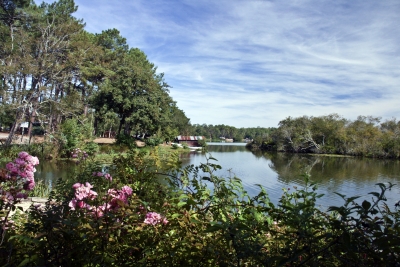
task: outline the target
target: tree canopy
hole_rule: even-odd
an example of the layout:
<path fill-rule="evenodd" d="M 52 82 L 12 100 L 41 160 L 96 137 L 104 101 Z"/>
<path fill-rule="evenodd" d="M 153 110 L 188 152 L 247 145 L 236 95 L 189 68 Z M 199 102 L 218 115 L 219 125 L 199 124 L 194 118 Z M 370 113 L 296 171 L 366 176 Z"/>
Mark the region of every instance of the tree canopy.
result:
<path fill-rule="evenodd" d="M 83 20 L 75 18 L 73 15 L 78 9 L 73 0 L 59 0 L 51 4 L 45 3 L 37 5 L 30 1 L 18 0 L 1 0 L 0 5 L 0 74 L 0 126 L 12 128 L 7 145 L 11 142 L 12 136 L 22 121 L 40 122 L 48 133 L 56 132 L 63 121 L 69 118 L 78 118 L 83 123 L 91 113 L 95 119 L 95 133 L 100 136 L 104 130 L 110 128 L 114 131 L 147 135 L 166 132 L 177 131 L 178 127 L 174 122 L 174 116 L 186 116 L 182 113 L 178 114 L 176 105 L 168 91 L 169 86 L 164 80 L 164 73 L 157 73 L 157 67 L 149 61 L 144 52 L 137 48 L 130 48 L 126 40 L 117 29 L 110 29 L 96 34 L 85 32 Z M 179 121 L 190 124 L 189 119 Z"/>

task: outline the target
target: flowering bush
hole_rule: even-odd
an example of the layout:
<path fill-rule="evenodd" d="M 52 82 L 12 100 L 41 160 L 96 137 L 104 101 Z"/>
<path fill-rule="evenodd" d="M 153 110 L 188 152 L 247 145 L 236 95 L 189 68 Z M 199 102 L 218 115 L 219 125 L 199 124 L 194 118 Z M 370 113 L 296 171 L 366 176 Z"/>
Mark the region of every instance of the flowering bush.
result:
<path fill-rule="evenodd" d="M 76 159 L 76 163 L 78 164 L 82 161 L 86 160 L 89 156 L 87 152 L 78 148 L 76 148 L 72 150 L 71 154 L 71 158 Z"/>
<path fill-rule="evenodd" d="M 93 172 L 93 176 L 103 177 L 107 180 L 111 181 L 110 182 L 112 181 L 112 177 L 109 173 L 97 172 Z"/>
<path fill-rule="evenodd" d="M 34 175 L 35 170 L 36 172 L 35 166 L 39 164 L 38 158 L 30 155 L 26 152 L 20 152 L 15 160 L 6 164 L 6 169 L 1 171 L 0 178 L 0 203 L 3 205 L 7 204 L 14 205 L 19 199 L 27 197 L 27 192 L 32 190 L 35 186 Z M 5 208 L 2 205 L 1 208 Z"/>
<path fill-rule="evenodd" d="M 316 193 L 316 186 L 305 177 L 305 187 L 289 191 L 285 190 L 277 206 L 270 202 L 266 191 L 261 186 L 257 196 L 249 196 L 237 177 L 223 178 L 214 175 L 214 171 L 220 169 L 219 165 L 209 163 L 181 168 L 172 168 L 170 163 L 162 165 L 156 155 L 132 152 L 115 159 L 111 174 L 99 172 L 100 166 L 83 164 L 80 172 L 64 180 L 59 180 L 45 207 L 31 209 L 23 224 L 18 217 L 12 226 L 6 225 L 15 234 L 0 249 L 0 265 L 9 266 L 230 266 L 397 266 L 400 261 L 400 210 L 392 211 L 384 202 L 384 193 L 392 187 L 379 184 L 381 193 L 372 192 L 372 203 L 366 201 L 356 204 L 356 197 L 348 198 L 342 195 L 345 205 L 330 208 L 331 213 L 321 211 L 316 206 L 316 201 L 321 196 Z M 160 180 L 160 173 L 166 174 L 166 179 Z"/>
<path fill-rule="evenodd" d="M 75 197 L 69 202 L 69 206 L 72 210 L 81 209 L 85 209 L 98 217 L 102 217 L 107 212 L 111 212 L 116 211 L 120 206 L 128 204 L 128 199 L 132 194 L 132 189 L 128 186 L 123 186 L 120 190 L 112 189 L 108 189 L 107 194 L 108 196 L 104 198 L 109 200 L 109 201 L 100 205 L 94 206 L 89 205 L 87 201 L 94 200 L 98 195 L 96 191 L 90 190 L 94 187 L 90 183 L 86 182 L 85 184 L 77 183 L 72 186 L 75 190 Z"/>
<path fill-rule="evenodd" d="M 166 218 L 159 214 L 155 212 L 148 212 L 146 215 L 146 219 L 144 221 L 145 224 L 153 225 L 161 224 L 161 223 L 165 225 L 169 222 L 168 221 Z"/>
<path fill-rule="evenodd" d="M 37 157 L 32 156 L 26 152 L 20 152 L 15 160 L 6 164 L 6 168 L 1 170 L 0 171 L 0 211 L 5 215 L 0 217 L 0 246 L 3 241 L 6 231 L 12 223 L 13 221 L 9 219 L 10 212 L 16 208 L 16 204 L 21 201 L 19 200 L 27 197 L 29 191 L 33 190 L 35 186 L 34 173 L 36 171 L 35 166 L 39 164 L 39 161 Z"/>

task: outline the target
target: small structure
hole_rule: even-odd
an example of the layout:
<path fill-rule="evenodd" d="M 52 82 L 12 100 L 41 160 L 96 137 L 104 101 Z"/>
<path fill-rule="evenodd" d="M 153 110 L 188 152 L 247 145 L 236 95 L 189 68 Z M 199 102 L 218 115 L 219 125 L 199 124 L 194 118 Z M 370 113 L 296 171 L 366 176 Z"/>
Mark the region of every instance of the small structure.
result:
<path fill-rule="evenodd" d="M 200 140 L 205 140 L 207 139 L 203 136 L 177 136 L 175 140 L 178 144 L 181 144 L 185 143 L 187 146 L 192 147 L 198 147 L 200 146 L 198 142 Z"/>

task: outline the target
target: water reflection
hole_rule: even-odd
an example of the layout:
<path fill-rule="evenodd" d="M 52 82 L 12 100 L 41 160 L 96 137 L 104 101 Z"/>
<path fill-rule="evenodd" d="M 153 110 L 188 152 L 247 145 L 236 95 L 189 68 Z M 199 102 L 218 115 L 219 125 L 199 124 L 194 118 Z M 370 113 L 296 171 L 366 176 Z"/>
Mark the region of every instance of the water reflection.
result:
<path fill-rule="evenodd" d="M 209 145 L 209 152 L 224 169 L 217 174 L 226 177 L 233 173 L 243 180 L 243 184 L 250 194 L 254 194 L 259 191 L 254 184 L 261 184 L 266 187 L 272 201 L 276 203 L 282 193 L 282 188 L 304 185 L 303 174 L 307 173 L 311 175 L 311 180 L 317 182 L 319 187 L 319 193 L 326 194 L 318 203 L 324 207 L 343 204 L 343 200 L 333 192 L 337 192 L 349 196 L 361 195 L 361 199 L 371 199 L 369 192 L 378 190 L 376 183 L 389 183 L 400 184 L 400 161 L 367 159 L 348 157 L 337 157 L 317 156 L 301 154 L 267 153 L 259 151 L 251 152 L 244 147 L 232 146 L 228 144 Z M 183 164 L 193 164 L 206 163 L 206 154 L 191 153 L 180 156 Z M 399 186 L 397 185 L 387 193 L 388 202 L 392 205 L 399 200 Z"/>
<path fill-rule="evenodd" d="M 333 192 L 337 192 L 350 196 L 360 195 L 365 199 L 371 199 L 369 192 L 379 190 L 375 184 L 381 182 L 385 183 L 389 182 L 400 185 L 400 161 L 367 159 L 344 157 L 328 157 L 296 154 L 251 152 L 245 148 L 245 144 L 227 143 L 210 143 L 208 147 L 208 153 L 204 153 L 195 151 L 183 153 L 179 156 L 183 166 L 191 164 L 198 165 L 207 161 L 207 157 L 211 156 L 217 159 L 215 163 L 221 165 L 223 169 L 218 171 L 214 174 L 224 177 L 235 176 L 242 179 L 244 187 L 251 196 L 258 193 L 259 189 L 255 184 L 261 184 L 266 188 L 272 202 L 276 203 L 282 194 L 282 188 L 290 188 L 305 184 L 301 174 L 307 173 L 311 174 L 311 180 L 318 183 L 318 192 L 326 195 L 317 203 L 323 207 L 334 205 L 342 205 L 343 201 Z M 41 162 L 35 174 L 35 179 L 53 182 L 59 177 L 67 177 L 76 165 L 66 162 Z M 399 200 L 400 187 L 397 185 L 387 193 L 388 204 L 393 205 Z"/>
<path fill-rule="evenodd" d="M 70 175 L 75 170 L 76 166 L 76 164 L 72 162 L 68 161 L 41 161 L 39 165 L 37 166 L 36 167 L 35 180 L 40 181 L 40 180 L 46 183 L 51 185 L 56 182 L 58 178 L 67 179 L 69 174 Z"/>

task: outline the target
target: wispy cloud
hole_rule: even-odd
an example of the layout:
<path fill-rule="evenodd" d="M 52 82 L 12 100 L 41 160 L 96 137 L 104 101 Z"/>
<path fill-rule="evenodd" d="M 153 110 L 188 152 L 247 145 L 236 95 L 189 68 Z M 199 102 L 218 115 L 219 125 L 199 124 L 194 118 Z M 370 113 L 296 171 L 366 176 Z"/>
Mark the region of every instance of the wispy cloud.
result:
<path fill-rule="evenodd" d="M 185 1 L 144 1 L 101 0 L 95 1 L 75 0 L 79 8 L 76 17 L 84 19 L 88 31 L 97 33 L 110 28 L 118 28 L 131 47 L 137 47 L 143 50 L 165 75 L 166 80 L 172 87 L 171 94 L 193 123 L 224 124 L 240 127 L 263 126 L 277 126 L 278 122 L 288 116 L 317 116 L 337 113 L 354 120 L 358 115 L 369 115 L 400 118 L 400 26 L 400 2 L 396 0 L 370 1 L 319 1 L 315 0 L 281 1 L 253 0 Z"/>

